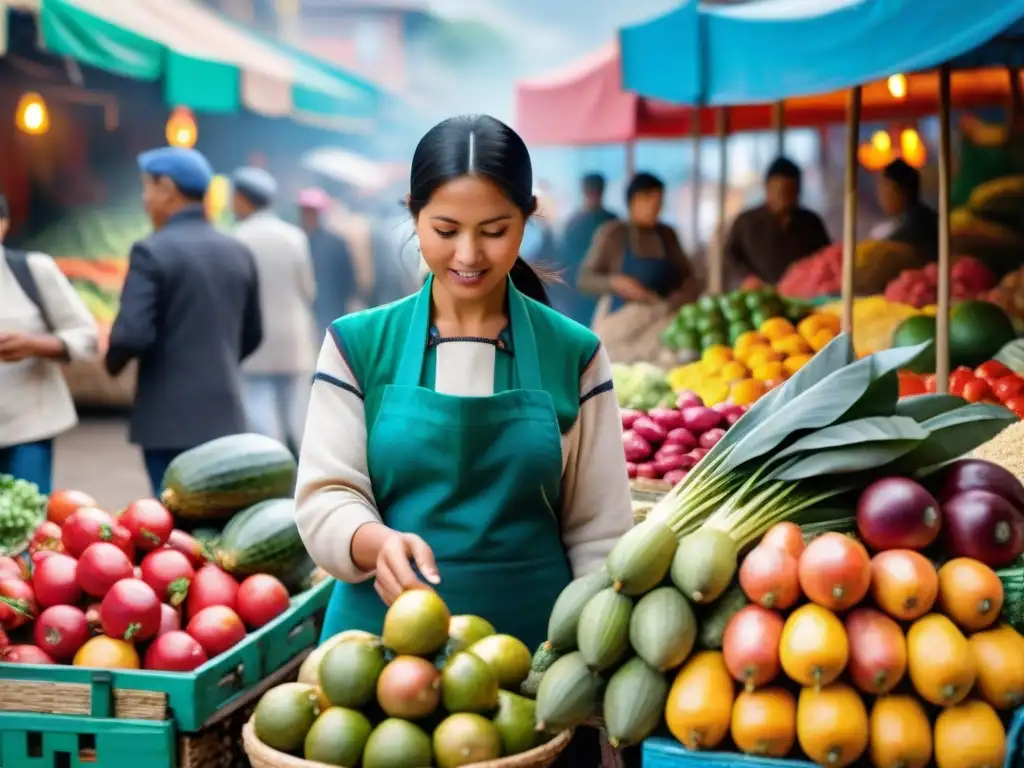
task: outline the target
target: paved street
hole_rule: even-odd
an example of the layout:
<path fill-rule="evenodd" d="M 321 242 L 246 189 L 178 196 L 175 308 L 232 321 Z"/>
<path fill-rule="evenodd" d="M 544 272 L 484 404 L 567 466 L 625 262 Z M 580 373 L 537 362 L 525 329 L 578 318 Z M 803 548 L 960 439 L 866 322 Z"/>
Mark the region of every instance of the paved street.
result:
<path fill-rule="evenodd" d="M 59 489 L 70 488 L 86 492 L 94 497 L 104 509 L 114 513 L 136 499 L 151 495 L 139 450 L 127 443 L 127 421 L 121 416 L 84 416 L 79 427 L 58 439 L 56 450 L 54 488 Z"/>

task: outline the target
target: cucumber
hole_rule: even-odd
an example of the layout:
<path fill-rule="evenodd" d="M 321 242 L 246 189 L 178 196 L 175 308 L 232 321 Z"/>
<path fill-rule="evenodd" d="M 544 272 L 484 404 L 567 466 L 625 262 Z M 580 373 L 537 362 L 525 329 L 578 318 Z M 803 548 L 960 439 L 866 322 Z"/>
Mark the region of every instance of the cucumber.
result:
<path fill-rule="evenodd" d="M 266 573 L 287 581 L 294 589 L 313 569 L 295 523 L 294 501 L 290 499 L 277 499 L 258 503 L 237 514 L 226 526 L 217 543 L 215 554 L 217 562 L 225 571 L 238 576 Z"/>
<path fill-rule="evenodd" d="M 222 519 L 262 501 L 292 496 L 294 489 L 297 467 L 295 458 L 286 447 L 274 439 L 259 434 L 242 434 L 219 438 L 182 453 L 172 461 L 163 478 L 164 489 L 160 500 L 179 517 L 189 519 Z"/>

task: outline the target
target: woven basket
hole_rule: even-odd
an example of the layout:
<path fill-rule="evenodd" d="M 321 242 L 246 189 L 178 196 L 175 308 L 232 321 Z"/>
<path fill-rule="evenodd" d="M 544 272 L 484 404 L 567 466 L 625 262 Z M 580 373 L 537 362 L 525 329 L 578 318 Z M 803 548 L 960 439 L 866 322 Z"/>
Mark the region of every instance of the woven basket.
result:
<path fill-rule="evenodd" d="M 549 768 L 568 745 L 572 737 L 572 730 L 562 732 L 550 741 L 530 751 L 500 759 L 467 765 L 463 768 Z M 255 736 L 252 718 L 243 727 L 243 741 L 245 750 L 249 758 L 252 768 L 334 768 L 328 765 L 303 759 L 277 751 L 264 744 Z"/>

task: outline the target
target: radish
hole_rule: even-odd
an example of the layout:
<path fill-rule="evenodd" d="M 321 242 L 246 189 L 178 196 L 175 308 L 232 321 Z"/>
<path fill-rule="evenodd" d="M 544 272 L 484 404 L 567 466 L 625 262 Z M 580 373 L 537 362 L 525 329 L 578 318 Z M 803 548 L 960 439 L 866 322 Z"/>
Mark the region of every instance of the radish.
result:
<path fill-rule="evenodd" d="M 625 430 L 630 429 L 637 418 L 643 417 L 643 412 L 635 409 L 620 408 L 620 412 L 622 427 Z"/>
<path fill-rule="evenodd" d="M 103 598 L 114 584 L 123 579 L 131 578 L 133 574 L 133 566 L 127 555 L 115 545 L 104 542 L 98 542 L 90 545 L 79 558 L 77 570 L 78 582 L 85 593 L 95 598 Z"/>
<path fill-rule="evenodd" d="M 686 408 L 691 407 L 703 407 L 704 403 L 701 397 L 693 391 L 685 390 L 678 394 L 675 405 L 677 409 L 681 411 Z"/>
<path fill-rule="evenodd" d="M 681 469 L 679 470 L 674 470 L 669 472 L 664 475 L 663 480 L 673 485 L 674 486 L 681 482 L 689 474 L 689 470 Z"/>
<path fill-rule="evenodd" d="M 135 546 L 142 551 L 151 551 L 163 546 L 167 542 L 174 527 L 174 520 L 172 514 L 165 506 L 155 499 L 144 499 L 135 502 L 125 509 L 118 521 L 130 532 Z"/>
<path fill-rule="evenodd" d="M 161 620 L 160 602 L 156 594 L 150 586 L 141 580 L 128 578 L 119 581 L 111 587 L 102 601 L 100 609 L 100 618 L 103 631 L 108 637 L 130 641 L 144 641 L 155 637 L 160 628 Z"/>
<path fill-rule="evenodd" d="M 642 461 L 646 459 L 651 455 L 652 447 L 647 441 L 632 430 L 628 430 L 622 433 L 622 438 L 625 454 L 627 461 Z"/>
<path fill-rule="evenodd" d="M 68 605 L 55 605 L 44 610 L 35 621 L 33 635 L 36 645 L 45 651 L 50 657 L 59 662 L 68 662 L 91 635 L 85 613 L 78 608 Z"/>
<path fill-rule="evenodd" d="M 666 429 L 649 417 L 642 416 L 633 423 L 632 432 L 639 436 L 652 445 L 660 445 L 665 439 L 668 433 Z"/>
<path fill-rule="evenodd" d="M 667 473 L 677 470 L 688 470 L 693 467 L 695 463 L 691 457 L 685 454 L 668 455 L 652 462 L 659 477 L 663 477 Z"/>
<path fill-rule="evenodd" d="M 145 655 L 144 668 L 148 670 L 171 672 L 191 672 L 207 662 L 208 656 L 200 643 L 187 633 L 180 631 L 171 631 L 156 638 L 150 646 Z"/>
<path fill-rule="evenodd" d="M 169 548 L 152 551 L 143 558 L 140 568 L 141 579 L 151 587 L 162 601 L 166 601 L 175 607 L 181 604 L 186 598 L 191 581 L 196 574 L 186 555 Z"/>
<path fill-rule="evenodd" d="M 20 579 L 6 579 L 0 581 L 0 628 L 7 630 L 13 630 L 30 622 L 38 614 L 38 607 L 32 587 L 26 582 Z"/>
<path fill-rule="evenodd" d="M 723 415 L 709 408 L 701 406 L 691 406 L 681 410 L 683 425 L 693 433 L 702 433 L 719 426 L 723 420 Z"/>
<path fill-rule="evenodd" d="M 0 580 L 9 579 L 22 579 L 23 575 L 22 569 L 13 558 L 5 556 L 0 556 Z"/>
<path fill-rule="evenodd" d="M 709 451 L 709 449 L 699 447 L 692 450 L 686 455 L 690 456 L 692 458 L 695 464 L 701 460 Z"/>
<path fill-rule="evenodd" d="M 74 605 L 80 600 L 82 592 L 77 575 L 78 564 L 75 559 L 65 554 L 52 552 L 35 564 L 32 581 L 37 601 L 44 608 L 61 605 Z"/>
<path fill-rule="evenodd" d="M 654 408 L 649 411 L 647 416 L 663 428 L 667 432 L 683 426 L 683 418 L 681 412 L 675 409 L 663 408 Z"/>
<path fill-rule="evenodd" d="M 51 556 L 57 554 L 63 554 L 52 550 L 43 549 L 31 554 L 31 559 L 33 572 L 38 565 Z"/>
<path fill-rule="evenodd" d="M 636 478 L 658 479 L 661 478 L 653 463 L 641 463 L 636 466 Z"/>
<path fill-rule="evenodd" d="M 635 478 L 637 475 L 637 465 L 633 462 L 627 461 L 626 463 L 627 473 L 628 478 Z"/>
<path fill-rule="evenodd" d="M 699 444 L 701 448 L 708 449 L 712 448 L 715 444 L 725 436 L 726 431 L 720 427 L 716 427 L 704 432 L 699 439 Z"/>
<path fill-rule="evenodd" d="M 266 574 L 256 574 L 245 579 L 240 585 L 237 597 L 238 613 L 247 627 L 254 629 L 261 627 L 287 610 L 290 605 L 290 597 L 286 588 L 278 579 Z"/>
<path fill-rule="evenodd" d="M 197 568 L 202 566 L 207 562 L 207 558 L 205 550 L 202 544 L 196 539 L 189 534 L 181 530 L 176 529 L 171 531 L 167 544 L 168 547 L 185 555 L 193 566 Z"/>
<path fill-rule="evenodd" d="M 130 560 L 134 563 L 136 556 L 136 548 L 130 531 L 122 525 L 115 523 L 111 531 L 111 535 L 109 542 L 113 544 L 123 551 Z"/>
<path fill-rule="evenodd" d="M 690 450 L 698 446 L 698 439 L 692 432 L 684 427 L 680 427 L 670 431 L 666 437 L 665 444 L 678 445 L 683 446 L 686 450 Z"/>
<path fill-rule="evenodd" d="M 198 641 L 211 659 L 228 650 L 243 640 L 246 634 L 246 629 L 242 620 L 234 610 L 222 605 L 212 605 L 201 610 L 190 620 L 185 631 Z"/>
<path fill-rule="evenodd" d="M 224 606 L 235 610 L 237 603 L 238 583 L 234 578 L 218 567 L 212 564 L 203 567 L 197 572 L 191 583 L 186 604 L 186 615 L 190 620 L 205 608 L 212 606 Z"/>
<path fill-rule="evenodd" d="M 177 609 L 162 603 L 160 607 L 161 613 L 160 625 L 157 634 L 157 638 L 169 632 L 181 630 L 181 622 L 180 613 Z"/>
<path fill-rule="evenodd" d="M 107 513 L 99 509 L 91 507 L 85 507 L 75 512 L 68 517 L 62 528 L 62 541 L 65 551 L 73 557 L 79 557 L 89 545 L 102 541 L 110 541 L 113 537 L 114 519 Z"/>
<path fill-rule="evenodd" d="M 36 646 L 32 645 L 12 645 L 8 647 L 3 656 L 2 661 L 7 663 L 16 664 L 45 665 L 54 665 L 56 662 L 44 651 Z"/>

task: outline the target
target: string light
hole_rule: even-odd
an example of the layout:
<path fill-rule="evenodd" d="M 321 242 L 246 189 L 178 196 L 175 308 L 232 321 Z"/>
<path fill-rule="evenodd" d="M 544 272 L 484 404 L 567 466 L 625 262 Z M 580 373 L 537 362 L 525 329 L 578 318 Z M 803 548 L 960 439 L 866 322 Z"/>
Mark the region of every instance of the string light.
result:
<path fill-rule="evenodd" d="M 15 123 L 18 129 L 27 135 L 38 136 L 47 133 L 50 127 L 50 119 L 48 109 L 45 102 L 40 94 L 35 92 L 24 93 L 17 106 Z"/>
<path fill-rule="evenodd" d="M 900 99 L 906 98 L 907 94 L 908 86 L 906 77 L 902 74 L 896 74 L 889 77 L 887 81 L 888 91 L 893 98 Z"/>
<path fill-rule="evenodd" d="M 196 145 L 198 137 L 198 128 L 194 117 L 191 111 L 183 107 L 177 107 L 172 112 L 166 124 L 165 135 L 169 145 L 182 148 L 191 148 Z"/>

